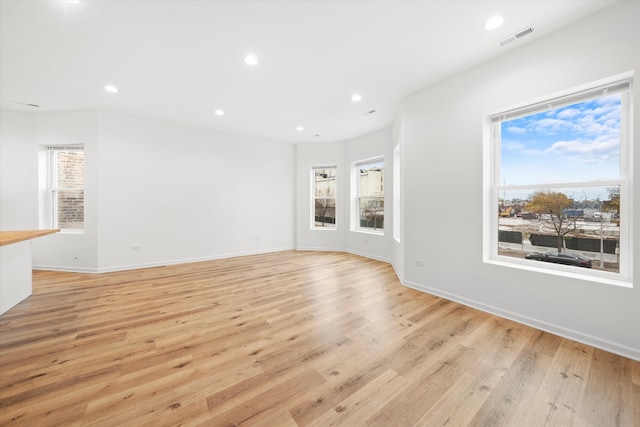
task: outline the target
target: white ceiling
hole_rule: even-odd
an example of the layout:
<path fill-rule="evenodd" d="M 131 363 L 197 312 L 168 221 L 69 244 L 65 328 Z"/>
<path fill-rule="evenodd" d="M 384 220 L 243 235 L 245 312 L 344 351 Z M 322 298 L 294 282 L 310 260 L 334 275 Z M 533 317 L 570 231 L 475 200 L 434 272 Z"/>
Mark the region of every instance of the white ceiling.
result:
<path fill-rule="evenodd" d="M 616 3 L 612 0 L 538 0 L 484 1 L 478 0 L 336 1 L 82 0 L 75 4 L 64 0 L 0 0 L 0 107 L 11 110 L 37 112 L 104 110 L 292 142 L 332 141 L 349 139 L 391 125 L 403 97 L 414 91 L 525 44 Z M 536 24 L 534 34 L 500 48 L 497 41 L 531 24 Z M 503 26 L 489 33 L 483 29 L 485 20 L 496 13 L 506 18 Z M 251 52 L 260 60 L 256 67 L 247 66 L 242 59 Z M 107 84 L 115 84 L 120 92 L 111 95 L 102 88 Z M 350 100 L 353 93 L 362 93 L 362 102 L 355 103 Z M 218 107 L 225 111 L 224 117 L 213 114 Z M 295 131 L 298 125 L 304 126 L 304 132 Z M 33 108 L 19 103 L 40 105 Z"/>

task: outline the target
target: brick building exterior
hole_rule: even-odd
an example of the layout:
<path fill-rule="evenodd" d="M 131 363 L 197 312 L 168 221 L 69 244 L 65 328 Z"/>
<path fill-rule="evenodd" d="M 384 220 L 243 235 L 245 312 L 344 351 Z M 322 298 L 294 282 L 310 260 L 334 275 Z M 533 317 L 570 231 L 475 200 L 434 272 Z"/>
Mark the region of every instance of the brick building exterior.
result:
<path fill-rule="evenodd" d="M 53 153 L 55 161 L 55 177 L 56 183 L 54 191 L 55 195 L 54 206 L 57 222 L 56 227 L 63 229 L 84 229 L 84 150 L 60 150 Z"/>

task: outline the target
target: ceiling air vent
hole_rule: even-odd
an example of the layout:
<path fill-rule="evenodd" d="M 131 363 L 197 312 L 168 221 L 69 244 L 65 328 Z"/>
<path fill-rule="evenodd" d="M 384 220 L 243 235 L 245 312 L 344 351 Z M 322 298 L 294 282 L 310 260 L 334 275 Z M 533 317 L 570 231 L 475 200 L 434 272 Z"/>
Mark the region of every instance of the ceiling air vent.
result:
<path fill-rule="evenodd" d="M 503 39 L 498 42 L 500 46 L 503 46 L 507 44 L 520 39 L 534 32 L 535 28 L 534 24 L 531 25 Z"/>
<path fill-rule="evenodd" d="M 32 103 L 26 103 L 13 100 L 14 103 L 20 105 L 32 107 L 35 107 L 39 108 L 40 106 L 40 105 Z"/>

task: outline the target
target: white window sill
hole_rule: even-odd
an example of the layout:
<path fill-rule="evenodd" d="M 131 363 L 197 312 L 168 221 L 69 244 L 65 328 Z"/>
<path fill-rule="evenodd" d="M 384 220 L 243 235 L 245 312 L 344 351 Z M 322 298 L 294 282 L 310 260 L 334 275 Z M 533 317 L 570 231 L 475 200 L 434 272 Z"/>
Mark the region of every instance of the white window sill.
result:
<path fill-rule="evenodd" d="M 359 229 L 353 229 L 350 231 L 354 232 L 366 234 L 382 236 L 384 235 L 384 230 L 377 230 Z"/>
<path fill-rule="evenodd" d="M 61 229 L 59 233 L 59 234 L 76 235 L 83 235 L 85 234 L 85 230 L 84 229 L 80 230 L 72 229 Z"/>
<path fill-rule="evenodd" d="M 622 277 L 617 274 L 598 270 L 588 269 L 581 269 L 577 267 L 567 267 L 550 263 L 538 262 L 545 266 L 538 266 L 535 261 L 520 260 L 507 257 L 499 257 L 486 259 L 485 258 L 484 263 L 535 272 L 576 279 L 623 287 L 629 288 L 633 288 L 633 281 Z M 589 272 L 582 272 L 586 270 Z"/>

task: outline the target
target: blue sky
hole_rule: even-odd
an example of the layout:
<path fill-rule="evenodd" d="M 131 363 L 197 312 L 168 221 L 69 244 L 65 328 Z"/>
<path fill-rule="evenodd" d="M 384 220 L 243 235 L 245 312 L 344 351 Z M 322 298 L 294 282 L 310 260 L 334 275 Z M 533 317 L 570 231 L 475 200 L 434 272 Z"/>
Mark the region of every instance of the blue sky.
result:
<path fill-rule="evenodd" d="M 521 185 L 618 179 L 620 166 L 620 123 L 621 95 L 612 95 L 553 109 L 531 115 L 502 122 L 501 133 L 501 164 L 500 185 Z"/>

